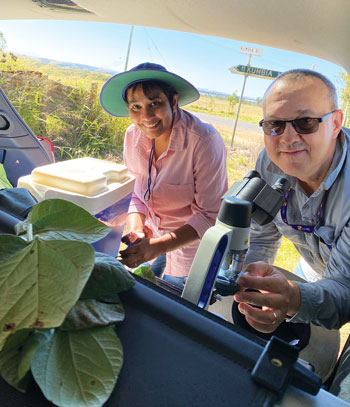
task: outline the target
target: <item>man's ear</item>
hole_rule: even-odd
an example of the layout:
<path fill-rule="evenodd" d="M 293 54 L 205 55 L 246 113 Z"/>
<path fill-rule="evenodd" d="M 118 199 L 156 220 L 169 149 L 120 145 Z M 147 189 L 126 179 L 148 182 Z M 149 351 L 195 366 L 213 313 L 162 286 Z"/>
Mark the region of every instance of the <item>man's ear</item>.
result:
<path fill-rule="evenodd" d="M 343 113 L 341 109 L 338 109 L 333 113 L 332 117 L 333 131 L 333 135 L 335 139 L 338 135 L 341 129 L 343 121 Z"/>

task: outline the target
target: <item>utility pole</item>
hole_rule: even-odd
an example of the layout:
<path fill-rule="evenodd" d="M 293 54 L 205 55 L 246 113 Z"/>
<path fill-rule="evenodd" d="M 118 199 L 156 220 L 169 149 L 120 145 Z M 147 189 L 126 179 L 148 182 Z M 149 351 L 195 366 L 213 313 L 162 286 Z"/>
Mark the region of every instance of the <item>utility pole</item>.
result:
<path fill-rule="evenodd" d="M 133 27 L 132 25 L 129 38 L 129 42 L 128 46 L 126 59 L 125 64 L 124 71 L 128 70 L 127 69 L 128 64 L 129 56 L 131 46 L 132 38 L 134 29 L 134 25 Z"/>

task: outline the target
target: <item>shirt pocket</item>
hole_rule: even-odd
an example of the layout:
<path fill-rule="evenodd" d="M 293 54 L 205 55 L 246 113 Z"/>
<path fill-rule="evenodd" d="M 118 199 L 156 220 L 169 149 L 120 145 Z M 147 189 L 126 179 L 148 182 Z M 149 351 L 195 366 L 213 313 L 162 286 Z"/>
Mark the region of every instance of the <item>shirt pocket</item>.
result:
<path fill-rule="evenodd" d="M 192 205 L 194 198 L 194 184 L 182 184 L 178 185 L 161 183 L 161 184 L 156 186 L 152 192 L 154 206 L 160 208 L 162 212 L 167 212 L 170 214 L 189 207 Z"/>

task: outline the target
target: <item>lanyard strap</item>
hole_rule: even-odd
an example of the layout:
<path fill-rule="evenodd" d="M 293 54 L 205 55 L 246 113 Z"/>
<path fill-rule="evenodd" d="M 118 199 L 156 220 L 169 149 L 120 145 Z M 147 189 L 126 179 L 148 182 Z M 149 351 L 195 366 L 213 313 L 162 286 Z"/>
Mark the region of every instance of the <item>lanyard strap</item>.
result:
<path fill-rule="evenodd" d="M 153 137 L 152 141 L 152 145 L 149 156 L 148 163 L 148 174 L 147 189 L 144 195 L 144 197 L 145 201 L 149 201 L 151 194 L 151 189 L 150 191 L 151 183 L 151 173 L 154 156 L 155 150 L 155 140 Z"/>
<path fill-rule="evenodd" d="M 289 224 L 287 220 L 287 210 L 288 202 L 292 189 L 290 188 L 287 192 L 286 197 L 285 195 L 285 200 L 281 208 L 281 217 L 284 223 L 296 230 L 299 231 L 307 233 L 314 233 L 315 229 L 315 226 L 309 225 L 293 224 Z M 318 209 L 316 216 L 316 225 L 321 221 L 323 214 L 325 205 L 328 195 L 328 189 L 325 193 L 324 197 Z M 331 246 L 327 244 L 328 248 L 331 250 Z"/>

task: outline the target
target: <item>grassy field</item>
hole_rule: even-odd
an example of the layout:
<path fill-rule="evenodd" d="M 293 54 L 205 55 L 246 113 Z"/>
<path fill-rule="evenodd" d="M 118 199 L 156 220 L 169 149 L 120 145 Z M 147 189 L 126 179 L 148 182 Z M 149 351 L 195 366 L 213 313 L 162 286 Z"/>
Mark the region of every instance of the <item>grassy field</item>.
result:
<path fill-rule="evenodd" d="M 213 96 L 201 95 L 200 99 L 186 107 L 187 110 L 197 111 L 210 114 L 214 114 L 217 116 L 230 117 L 235 118 L 237 113 L 238 107 L 238 102 L 233 106 L 229 103 L 228 99 L 220 98 Z M 261 114 L 262 110 L 261 107 L 255 104 L 246 103 L 242 103 L 240 109 L 239 120 L 254 123 L 258 123 L 261 119 Z"/>

